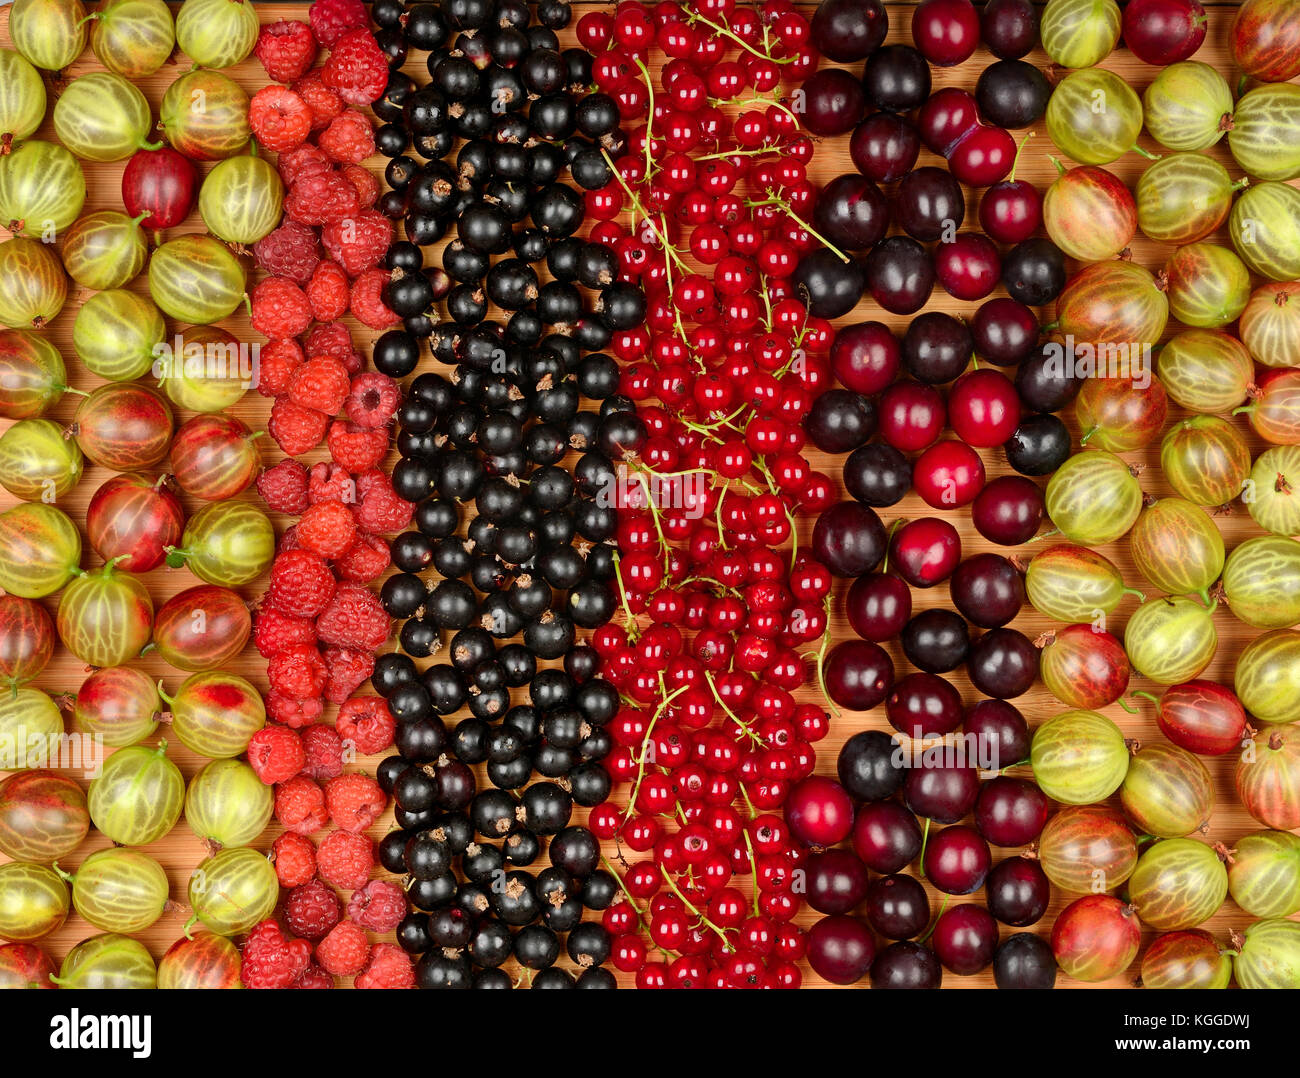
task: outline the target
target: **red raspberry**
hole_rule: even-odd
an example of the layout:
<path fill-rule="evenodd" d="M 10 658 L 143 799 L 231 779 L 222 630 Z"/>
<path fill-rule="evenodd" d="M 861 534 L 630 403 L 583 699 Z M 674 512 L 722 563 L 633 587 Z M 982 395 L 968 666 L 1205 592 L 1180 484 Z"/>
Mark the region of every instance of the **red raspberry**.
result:
<path fill-rule="evenodd" d="M 333 120 L 319 136 L 317 143 L 320 149 L 332 160 L 343 165 L 356 165 L 376 152 L 374 137 L 370 121 L 360 111 L 346 110 Z M 358 190 L 358 202 L 362 194 Z M 349 184 L 354 182 L 348 177 Z"/>
<path fill-rule="evenodd" d="M 294 989 L 334 989 L 334 979 L 320 967 L 310 962 L 297 977 L 290 987 Z"/>
<path fill-rule="evenodd" d="M 352 833 L 360 833 L 370 827 L 385 809 L 387 804 L 386 797 L 376 781 L 368 775 L 357 773 L 348 773 L 336 777 L 327 782 L 325 788 L 326 799 L 331 818 L 337 827 Z"/>
<path fill-rule="evenodd" d="M 335 562 L 335 570 L 341 580 L 362 584 L 370 583 L 383 574 L 391 562 L 389 545 L 384 539 L 371 535 L 361 534 L 346 554 Z"/>
<path fill-rule="evenodd" d="M 353 277 L 380 263 L 386 253 L 392 238 L 392 223 L 376 210 L 358 210 L 351 214 L 325 220 L 321 236 L 323 245 L 333 258 Z M 351 184 L 347 184 L 350 193 L 355 199 L 356 191 Z M 348 182 L 338 177 L 343 184 Z"/>
<path fill-rule="evenodd" d="M 360 989 L 413 989 L 416 983 L 411 958 L 396 944 L 385 942 L 374 944 L 365 968 L 355 978 L 354 987 Z"/>
<path fill-rule="evenodd" d="M 256 488 L 271 511 L 292 515 L 302 514 L 309 506 L 307 470 L 301 463 L 291 458 L 287 458 L 263 471 L 256 481 Z"/>
<path fill-rule="evenodd" d="M 369 208 L 374 205 L 380 195 L 380 185 L 378 180 L 370 171 L 358 164 L 347 164 L 341 169 L 342 173 L 357 190 L 359 200 L 361 208 Z"/>
<path fill-rule="evenodd" d="M 369 931 L 386 934 L 393 932 L 406 915 L 407 905 L 405 892 L 398 884 L 387 880 L 371 880 L 364 887 L 354 891 L 348 903 L 347 912 L 348 918 Z"/>
<path fill-rule="evenodd" d="M 328 559 L 338 558 L 350 548 L 356 537 L 355 522 L 349 509 L 339 503 L 321 502 L 306 509 L 297 525 L 298 542 L 302 548 L 312 551 Z"/>
<path fill-rule="evenodd" d="M 336 590 L 336 581 L 327 564 L 319 555 L 303 550 L 294 550 L 277 555 L 272 565 L 266 599 L 268 606 L 283 613 L 298 617 L 317 617 L 330 606 Z"/>
<path fill-rule="evenodd" d="M 251 320 L 253 327 L 267 337 L 273 339 L 296 337 L 305 331 L 311 322 L 311 308 L 303 291 L 296 283 L 285 278 L 271 277 L 260 282 L 253 290 L 251 298 Z"/>
<path fill-rule="evenodd" d="M 311 133 L 313 116 L 311 110 L 299 95 L 287 87 L 271 85 L 258 90 L 249 103 L 248 118 L 253 135 L 264 148 L 277 152 L 288 152 L 303 144 Z"/>
<path fill-rule="evenodd" d="M 362 494 L 361 500 L 354 510 L 358 525 L 364 531 L 378 535 L 395 533 L 404 529 L 411 519 L 414 511 L 414 504 L 402 498 L 388 486 L 378 488 Z"/>
<path fill-rule="evenodd" d="M 365 587 L 351 584 L 341 584 L 316 620 L 317 633 L 322 643 L 348 648 L 376 651 L 388 640 L 390 620 L 375 594 Z"/>
<path fill-rule="evenodd" d="M 305 940 L 285 937 L 277 921 L 267 919 L 257 924 L 250 932 L 242 948 L 241 957 L 241 981 L 247 989 L 282 989 L 290 987 L 296 978 L 309 963 L 311 955 L 311 945 Z"/>
<path fill-rule="evenodd" d="M 336 43 L 322 70 L 322 80 L 326 86 L 334 90 L 346 103 L 362 106 L 369 105 L 382 95 L 388 80 L 387 58 L 367 29 L 356 29 L 343 34 Z"/>
<path fill-rule="evenodd" d="M 335 262 L 327 260 L 317 263 L 306 287 L 306 294 L 315 320 L 319 323 L 335 323 L 346 314 L 350 300 L 350 286 L 346 271 Z"/>
<path fill-rule="evenodd" d="M 277 169 L 286 188 L 291 188 L 300 178 L 315 174 L 326 174 L 332 171 L 333 165 L 327 156 L 314 145 L 305 144 L 290 152 L 278 156 Z"/>
<path fill-rule="evenodd" d="M 368 756 L 383 752 L 391 746 L 396 725 L 384 699 L 378 696 L 368 695 L 352 697 L 340 706 L 336 723 L 336 730 L 345 742 L 351 742 L 358 754 Z"/>
<path fill-rule="evenodd" d="M 295 20 L 280 20 L 262 27 L 254 51 L 270 79 L 275 82 L 288 83 L 298 78 L 314 64 L 318 49 L 308 24 Z"/>
<path fill-rule="evenodd" d="M 314 877 L 316 870 L 315 848 L 310 839 L 292 831 L 285 831 L 275 841 L 272 846 L 272 858 L 280 885 L 284 888 L 293 888 L 306 883 Z"/>
<path fill-rule="evenodd" d="M 348 976 L 356 973 L 364 967 L 369 956 L 370 943 L 363 929 L 349 921 L 343 920 L 332 929 L 316 947 L 315 956 L 320 965 L 328 972 L 336 976 Z"/>
<path fill-rule="evenodd" d="M 293 889 L 285 899 L 284 908 L 284 917 L 287 927 L 297 936 L 314 941 L 322 938 L 342 919 L 343 909 L 341 901 L 332 889 L 320 880 L 311 881 Z"/>
<path fill-rule="evenodd" d="M 305 644 L 315 645 L 316 637 L 314 622 L 309 618 L 288 615 L 269 607 L 259 609 L 255 619 L 253 636 L 254 644 L 260 655 L 268 659 L 290 646 Z"/>
<path fill-rule="evenodd" d="M 374 669 L 375 657 L 372 652 L 348 648 L 328 647 L 324 652 L 328 673 L 325 695 L 331 703 L 342 704 L 370 677 Z"/>
<path fill-rule="evenodd" d="M 276 550 L 277 554 L 288 552 L 288 551 L 300 549 L 297 539 L 296 524 L 288 526 L 277 541 Z"/>
<path fill-rule="evenodd" d="M 264 697 L 268 717 L 272 720 L 295 729 L 301 728 L 319 721 L 323 712 L 323 705 L 320 699 L 303 699 L 292 697 L 272 690 Z"/>
<path fill-rule="evenodd" d="M 277 397 L 286 392 L 290 375 L 305 360 L 302 348 L 295 339 L 282 339 L 269 342 L 259 348 L 255 384 L 260 394 L 266 397 Z"/>
<path fill-rule="evenodd" d="M 342 99 L 336 92 L 325 85 L 320 68 L 308 71 L 300 78 L 292 83 L 291 88 L 307 103 L 313 114 L 312 130 L 322 130 L 345 109 L 345 105 Z"/>
<path fill-rule="evenodd" d="M 392 491 L 391 477 L 384 471 L 377 467 L 363 471 L 356 476 L 356 490 L 359 501 L 374 491 Z"/>
<path fill-rule="evenodd" d="M 322 413 L 295 403 L 286 397 L 279 397 L 273 406 L 267 425 L 268 432 L 284 453 L 290 456 L 299 456 L 308 452 L 319 444 L 326 432 L 331 418 Z"/>
<path fill-rule="evenodd" d="M 390 377 L 378 372 L 364 372 L 352 377 L 350 392 L 345 402 L 344 413 L 352 423 L 365 428 L 378 428 L 389 424 L 401 400 L 400 386 Z"/>
<path fill-rule="evenodd" d="M 350 380 L 346 369 L 340 361 L 331 357 L 322 356 L 310 358 L 294 372 L 289 389 L 289 399 L 298 405 L 331 416 L 339 414 L 350 389 Z"/>
<path fill-rule="evenodd" d="M 370 329 L 383 330 L 400 323 L 402 319 L 386 304 L 385 291 L 390 279 L 388 272 L 381 268 L 375 267 L 358 274 L 353 284 L 350 297 L 350 310 L 357 319 Z"/>
<path fill-rule="evenodd" d="M 335 501 L 345 505 L 355 504 L 358 499 L 356 483 L 350 472 L 336 462 L 318 462 L 309 470 L 308 489 L 308 498 L 312 505 L 324 501 Z"/>
<path fill-rule="evenodd" d="M 334 728 L 326 724 L 316 724 L 306 730 L 302 736 L 302 740 L 306 755 L 303 772 L 310 777 L 319 781 L 329 780 L 341 775 L 343 766 L 343 746 L 342 739 Z"/>
<path fill-rule="evenodd" d="M 331 423 L 327 438 L 327 445 L 334 460 L 352 472 L 361 472 L 379 466 L 387 455 L 389 443 L 388 428 L 366 429 L 344 421 L 337 420 Z"/>
<path fill-rule="evenodd" d="M 374 845 L 371 839 L 364 835 L 341 830 L 335 830 L 328 833 L 321 841 L 317 851 L 317 865 L 321 878 L 332 885 L 350 891 L 364 886 L 375 866 Z"/>
<path fill-rule="evenodd" d="M 252 251 L 257 264 L 269 274 L 290 279 L 300 285 L 306 285 L 320 261 L 320 255 L 316 235 L 312 229 L 291 220 L 286 220 L 278 227 L 253 245 Z"/>
<path fill-rule="evenodd" d="M 304 345 L 306 353 L 311 356 L 329 355 L 347 364 L 350 358 L 356 354 L 350 330 L 345 323 L 335 320 L 315 325 L 305 338 Z M 323 264 L 333 266 L 336 270 L 341 268 L 336 263 L 328 262 Z"/>
<path fill-rule="evenodd" d="M 247 752 L 249 764 L 264 784 L 269 785 L 286 781 L 300 772 L 306 757 L 300 736 L 292 729 L 279 725 L 267 725 L 255 733 L 249 741 Z"/>
<path fill-rule="evenodd" d="M 304 835 L 309 835 L 322 829 L 329 820 L 324 790 L 307 776 L 297 775 L 275 786 L 275 816 L 288 830 Z M 317 853 L 318 869 L 320 865 L 320 848 Z"/>
<path fill-rule="evenodd" d="M 337 171 L 314 171 L 297 177 L 290 185 L 284 200 L 284 211 L 290 219 L 306 225 L 317 226 L 352 218 L 361 211 L 355 187 Z"/>
<path fill-rule="evenodd" d="M 271 688 L 286 695 L 302 699 L 319 697 L 324 689 L 327 673 L 324 661 L 315 644 L 296 644 L 283 649 L 268 661 L 267 674 Z M 302 764 L 300 759 L 297 767 L 283 778 L 287 778 L 301 770 Z"/>
<path fill-rule="evenodd" d="M 362 0 L 314 0 L 309 9 L 310 29 L 317 42 L 325 48 L 332 48 L 344 34 L 351 30 L 369 27 L 369 21 L 366 7 Z"/>

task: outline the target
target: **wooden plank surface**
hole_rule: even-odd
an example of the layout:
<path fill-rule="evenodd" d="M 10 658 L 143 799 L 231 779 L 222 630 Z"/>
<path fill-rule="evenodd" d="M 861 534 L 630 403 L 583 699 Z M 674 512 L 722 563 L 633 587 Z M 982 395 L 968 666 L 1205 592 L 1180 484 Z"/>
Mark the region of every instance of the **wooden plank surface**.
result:
<path fill-rule="evenodd" d="M 1219 798 L 1207 839 L 1229 843 L 1260 826 L 1238 805 L 1232 786 L 1232 759 L 1207 759 Z M 190 869 L 203 856 L 202 846 L 183 823 L 148 850 L 166 866 L 173 883 L 173 898 L 182 898 Z M 1214 614 L 1220 649 L 1205 675 L 1230 684 L 1234 657 L 1257 633 L 1222 607 Z M 833 775 L 838 748 L 858 729 L 889 729 L 881 708 L 866 714 L 845 714 L 833 722 L 830 736 L 818 745 L 818 772 Z M 1208 38 L 1195 57 L 1213 65 L 1234 81 L 1226 38 L 1232 6 L 1212 8 Z M 63 314 L 46 331 L 65 353 L 73 385 L 88 389 L 99 381 L 79 367 L 70 343 L 72 319 L 85 290 L 76 290 Z M 90 191 L 85 210 L 120 208 L 120 164 L 86 166 Z M 1017 175 L 1045 188 L 1056 174 L 1047 154 L 1056 152 L 1040 123 L 1022 158 Z M 848 136 L 820 140 L 808 175 L 819 184 L 852 169 L 847 150 Z M 75 688 L 84 673 L 77 661 L 61 650 L 37 684 L 54 692 Z M 1104 710 L 1128 736 L 1146 742 L 1158 737 L 1151 706 L 1134 716 L 1115 705 Z M 935 88 L 948 85 L 971 86 L 992 57 L 983 49 L 960 67 L 933 71 Z M 960 510 L 946 514 L 962 535 L 964 554 L 993 549 L 1028 559 L 1036 548 L 993 548 L 972 529 L 967 512 Z M 1121 48 L 1103 63 L 1141 91 L 1157 73 Z M 1039 684 L 1015 702 L 1034 726 L 1064 708 Z M 1171 493 L 1158 468 L 1158 439 L 1154 447 L 1126 458 L 1145 467 L 1141 476 L 1143 490 L 1158 497 Z M 163 569 L 145 577 L 156 604 L 196 582 L 187 572 Z M 1230 549 L 1259 531 L 1241 505 L 1216 519 Z M 180 934 L 185 914 L 169 914 L 140 936 L 157 956 Z M 88 498 L 109 473 L 90 467 L 79 485 L 60 505 L 80 521 Z M 57 957 L 92 930 L 75 918 L 44 942 Z M 1223 939 L 1231 929 L 1242 929 L 1251 919 L 1229 902 L 1205 927 Z M 1139 236 L 1132 245 L 1134 260 L 1154 270 L 1162 265 L 1170 250 Z M 1100 549 L 1120 567 L 1131 586 L 1144 587 L 1124 540 Z M 252 392 L 232 411 L 254 427 L 264 422 L 269 403 Z M 912 494 L 901 503 L 881 513 L 885 523 L 934 513 Z M 170 66 L 140 84 L 155 109 L 167 84 L 184 69 Z M 889 315 L 867 300 L 841 322 L 879 319 L 901 329 L 909 320 Z M 890 41 L 910 41 L 910 5 L 891 6 Z M 1132 187 L 1147 162 L 1132 152 L 1108 167 Z M 265 687 L 264 664 L 250 647 L 232 667 Z M 1027 607 L 1012 624 L 1032 638 L 1054 625 Z M 913 594 L 916 609 L 950 605 L 945 586 Z M 836 640 L 852 636 L 843 614 L 843 587 L 837 586 L 832 631 Z M 305 7 L 296 5 L 258 5 L 263 21 L 303 15 Z M 928 307 L 969 315 L 978 304 L 961 303 L 937 291 Z M 246 87 L 255 87 L 263 74 L 257 62 L 247 62 L 228 72 Z M 140 664 L 174 688 L 182 676 L 152 656 Z M 971 978 L 945 974 L 944 987 L 989 987 L 993 980 L 986 972 Z M 1049 914 L 1033 929 L 1046 934 L 1056 913 L 1075 896 L 1056 891 Z M 990 477 L 1010 472 L 999 450 L 981 451 Z M 171 753 L 188 778 L 201 764 L 202 760 L 178 746 Z M 258 339 L 241 314 L 223 323 L 242 339 Z M 813 453 L 813 464 L 838 478 L 839 460 Z M 968 703 L 978 697 L 961 671 L 950 676 Z M 1128 599 L 1113 618 L 1112 631 L 1120 632 L 1133 607 Z M 67 397 L 51 415 L 66 422 L 75 408 L 75 400 Z M 1221 144 L 1212 151 L 1235 177 L 1242 175 Z M 69 71 L 77 75 L 97 67 L 89 51 Z M 423 55 L 412 55 L 406 69 L 418 78 L 423 72 Z M 92 838 L 69 861 L 74 864 L 105 840 Z M 888 648 L 900 673 L 909 669 L 896 643 Z M 968 192 L 967 224 L 973 224 L 979 192 Z M 1137 974 L 1135 968 L 1104 986 L 1121 988 Z M 799 691 L 799 699 L 821 702 L 815 686 Z M 265 849 L 278 832 L 274 825 L 256 844 Z M 1135 674 L 1131 688 L 1158 690 Z M 201 230 L 196 217 L 174 233 Z M 354 339 L 364 344 L 369 333 L 353 324 Z M 925 150 L 918 164 L 943 164 Z M 1050 62 L 1038 51 L 1028 58 L 1046 68 Z M 272 463 L 278 454 L 264 443 L 265 462 Z M 254 584 L 242 591 L 250 599 L 262 590 Z M 388 817 L 374 829 L 379 836 L 390 826 Z M 575 5 L 575 17 L 596 5 Z M 819 985 L 819 979 L 808 971 L 805 984 Z M 1159 149 L 1144 136 L 1142 146 L 1159 153 Z M 368 162 L 378 175 L 382 170 L 382 160 Z M 810 529 L 805 527 L 799 541 L 806 547 Z M 937 911 L 943 897 L 932 893 L 933 907 Z M 805 912 L 799 922 L 811 923 L 816 916 Z M 980 901 L 980 894 L 953 901 Z M 49 124 L 36 137 L 50 137 Z M 1248 432 L 1244 418 L 1234 421 Z M 0 508 L 13 503 L 6 494 Z M 0 27 L 0 45 L 8 40 Z M 1062 975 L 1059 984 L 1074 986 Z M 1182 415 L 1174 408 L 1170 422 Z M 1264 445 L 1252 438 L 1256 452 Z"/>

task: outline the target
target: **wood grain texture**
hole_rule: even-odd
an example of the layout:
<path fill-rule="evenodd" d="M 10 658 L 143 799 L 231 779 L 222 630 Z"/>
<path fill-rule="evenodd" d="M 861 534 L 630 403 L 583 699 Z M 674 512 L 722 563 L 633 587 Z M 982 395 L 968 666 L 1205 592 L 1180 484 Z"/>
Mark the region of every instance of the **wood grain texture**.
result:
<path fill-rule="evenodd" d="M 1259 826 L 1237 802 L 1232 786 L 1232 759 L 1208 760 L 1219 800 L 1206 840 L 1230 843 Z M 202 846 L 183 823 L 148 850 L 168 868 L 175 898 L 182 897 L 189 872 L 203 855 Z M 1205 676 L 1230 683 L 1234 658 L 1244 644 L 1259 634 L 1221 606 L 1215 614 L 1220 649 Z M 851 734 L 866 728 L 889 730 L 882 708 L 868 713 L 842 715 L 833 722 L 830 736 L 819 745 L 819 772 L 833 776 L 838 749 Z M 1220 69 L 1233 82 L 1227 36 L 1233 8 L 1228 5 L 1212 8 L 1208 39 L 1195 57 Z M 1017 175 L 1045 188 L 1056 175 L 1048 155 L 1056 152 L 1040 123 L 1022 156 Z M 47 331 L 67 357 L 73 385 L 88 389 L 99 381 L 79 367 L 69 339 L 77 305 L 87 293 L 74 291 L 64 312 Z M 85 210 L 120 208 L 120 164 L 86 166 L 90 192 Z M 808 175 L 819 184 L 852 169 L 845 137 L 820 140 Z M 61 650 L 37 684 L 53 692 L 74 690 L 84 673 L 77 661 Z M 1159 737 L 1150 705 L 1134 716 L 1115 705 L 1105 711 L 1129 737 L 1145 742 Z M 962 66 L 933 71 L 935 88 L 954 84 L 970 88 L 992 57 L 982 49 Z M 1141 91 L 1157 73 L 1121 48 L 1103 63 Z M 962 535 L 965 555 L 989 549 L 1029 559 L 1037 545 L 1011 550 L 993 547 L 972 529 L 967 512 L 947 513 Z M 1127 456 L 1131 463 L 1142 466 L 1142 489 L 1157 497 L 1172 493 L 1160 473 L 1157 444 L 1149 450 Z M 1064 708 L 1038 684 L 1015 702 L 1034 726 Z M 1259 531 L 1241 505 L 1216 519 L 1230 550 Z M 196 582 L 186 571 L 159 570 L 145 577 L 156 603 Z M 141 937 L 157 956 L 179 935 L 186 915 L 169 913 Z M 108 475 L 103 469 L 90 468 L 78 487 L 60 505 L 81 522 L 88 497 Z M 45 943 L 57 957 L 92 931 L 75 917 Z M 1222 939 L 1251 920 L 1230 902 L 1205 926 Z M 1132 245 L 1133 260 L 1154 270 L 1166 260 L 1170 250 L 1139 236 Z M 1130 586 L 1144 587 L 1124 540 L 1100 549 L 1120 567 Z M 841 323 L 878 319 L 902 330 L 908 319 L 889 315 L 867 299 Z M 881 514 L 885 524 L 934 512 L 914 495 Z M 233 412 L 252 426 L 263 424 L 269 402 L 250 392 Z M 910 41 L 910 5 L 891 5 L 890 41 Z M 156 109 L 164 88 L 182 69 L 170 65 L 140 85 Z M 1108 167 L 1132 187 L 1147 162 L 1132 152 Z M 232 668 L 265 687 L 264 664 L 250 647 Z M 1033 638 L 1054 625 L 1027 607 L 1012 625 Z M 946 586 L 913 593 L 917 609 L 950 605 Z M 937 291 L 927 308 L 968 315 L 976 308 Z M 836 640 L 852 636 L 843 612 L 843 586 L 837 586 L 832 632 Z M 245 87 L 256 87 L 262 75 L 260 65 L 250 61 L 229 72 Z M 301 5 L 260 5 L 262 21 L 304 15 Z M 182 676 L 154 657 L 142 661 L 142 667 L 174 687 Z M 944 976 L 944 987 L 990 987 L 993 978 L 987 973 L 972 977 Z M 1049 914 L 1032 930 L 1046 934 L 1056 913 L 1075 897 L 1056 891 Z M 1010 472 L 1000 451 L 981 451 L 990 477 Z M 179 746 L 171 752 L 188 778 L 203 762 Z M 224 324 L 244 340 L 258 339 L 241 314 Z M 841 460 L 813 453 L 813 464 L 838 479 Z M 978 697 L 961 671 L 951 677 L 968 703 Z M 1129 598 L 1113 618 L 1112 631 L 1120 632 L 1134 605 Z M 1222 144 L 1211 152 L 1236 177 L 1241 175 Z M 69 860 L 72 865 L 105 841 L 100 837 L 90 840 Z M 69 72 L 77 75 L 97 67 L 89 51 Z M 887 646 L 900 674 L 909 669 L 896 643 Z M 67 422 L 76 402 L 66 398 L 52 415 Z M 967 227 L 973 226 L 979 192 L 968 192 Z M 406 69 L 419 79 L 423 74 L 423 55 L 412 55 Z M 1101 987 L 1124 987 L 1137 975 L 1135 968 Z M 799 691 L 799 699 L 821 703 L 815 686 Z M 266 848 L 278 832 L 273 825 L 256 845 Z M 353 324 L 354 338 L 362 345 L 371 335 Z M 1038 51 L 1028 59 L 1047 69 L 1049 60 Z M 202 230 L 196 217 L 175 233 Z M 1159 690 L 1135 675 L 1132 688 Z M 802 548 L 808 545 L 811 529 L 805 525 L 798 539 Z M 943 164 L 924 150 L 919 164 Z M 250 600 L 262 590 L 255 584 L 242 590 Z M 586 10 L 609 5 L 575 5 L 575 18 Z M 806 970 L 806 985 L 822 985 L 818 977 Z M 933 908 L 937 912 L 944 897 L 932 892 Z M 373 832 L 380 836 L 391 823 L 388 817 Z M 267 464 L 279 456 L 264 445 Z M 382 170 L 382 160 L 368 163 L 378 175 Z M 980 901 L 980 894 L 949 902 Z M 1144 135 L 1142 146 L 1160 152 Z M 800 923 L 811 923 L 816 917 L 805 914 Z M 1062 975 L 1061 986 L 1077 986 Z M 48 124 L 37 137 L 50 137 Z M 13 502 L 5 495 L 0 509 Z M 0 28 L 0 45 L 8 40 Z M 1264 445 L 1252 439 L 1256 452 Z M 572 44 L 571 28 L 564 36 Z"/>

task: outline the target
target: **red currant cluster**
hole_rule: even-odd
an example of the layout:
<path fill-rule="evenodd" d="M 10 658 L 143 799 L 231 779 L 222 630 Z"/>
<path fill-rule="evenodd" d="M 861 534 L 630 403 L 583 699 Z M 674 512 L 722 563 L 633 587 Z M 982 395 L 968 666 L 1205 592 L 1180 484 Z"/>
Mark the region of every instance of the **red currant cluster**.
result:
<path fill-rule="evenodd" d="M 594 632 L 592 642 L 625 703 L 609 727 L 615 746 L 605 762 L 615 780 L 630 784 L 627 796 L 593 809 L 589 825 L 600 838 L 617 841 L 624 898 L 605 912 L 616 968 L 635 973 L 638 986 L 797 987 L 805 937 L 792 922 L 802 903 L 795 882 L 805 851 L 778 813 L 795 784 L 812 774 L 830 716 L 794 695 L 818 670 L 832 580 L 828 569 L 799 550 L 800 515 L 814 516 L 836 502 L 835 484 L 805 458 L 802 419 L 829 381 L 830 325 L 809 315 L 790 281 L 800 257 L 823 243 L 807 222 L 816 191 L 805 175 L 813 151 L 782 84 L 798 84 L 817 63 L 807 19 L 786 0 L 741 8 L 731 0 L 704 0 L 690 5 L 619 3 L 613 13 L 589 12 L 577 25 L 578 38 L 595 56 L 593 79 L 616 102 L 630 140 L 607 185 L 586 195 L 593 239 L 613 247 L 623 279 L 640 284 L 648 298 L 645 324 L 616 332 L 609 347 L 624 364 L 621 390 L 636 403 L 648 434 L 618 491 L 621 619 Z"/>

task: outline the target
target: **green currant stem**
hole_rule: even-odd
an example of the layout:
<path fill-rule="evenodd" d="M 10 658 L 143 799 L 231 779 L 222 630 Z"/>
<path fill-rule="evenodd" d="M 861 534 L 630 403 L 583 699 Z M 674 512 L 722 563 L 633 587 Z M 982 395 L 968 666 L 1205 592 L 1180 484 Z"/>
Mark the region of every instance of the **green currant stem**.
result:
<path fill-rule="evenodd" d="M 663 698 L 653 714 L 645 733 L 638 758 L 638 768 L 636 778 L 628 798 L 628 803 L 623 815 L 626 821 L 633 813 L 636 799 L 644 777 L 646 761 L 649 755 L 650 741 L 654 728 L 659 718 L 674 699 L 689 687 L 684 684 Z M 659 679 L 661 693 L 664 689 L 663 676 L 660 672 Z"/>
<path fill-rule="evenodd" d="M 651 155 L 651 144 L 653 139 L 652 128 L 654 115 L 655 97 L 653 81 L 647 68 L 643 61 L 637 56 L 635 63 L 640 71 L 648 93 L 647 108 L 647 120 L 645 134 L 645 153 L 646 183 L 657 170 Z"/>
<path fill-rule="evenodd" d="M 767 199 L 763 201 L 746 201 L 746 205 L 751 208 L 755 208 L 767 205 L 776 205 L 788 216 L 826 248 L 846 263 L 852 262 L 851 258 L 839 249 L 817 231 L 807 222 L 794 212 L 788 201 L 775 195 L 769 189 Z"/>
<path fill-rule="evenodd" d="M 665 235 L 661 232 L 651 216 L 646 212 L 641 201 L 634 191 L 629 187 L 615 167 L 614 163 L 607 150 L 601 148 L 601 154 L 613 172 L 614 177 L 627 195 L 632 201 L 634 212 L 646 222 L 654 231 L 658 237 L 667 255 L 673 259 L 682 272 L 689 272 L 689 268 Z"/>
<path fill-rule="evenodd" d="M 710 688 L 711 692 L 718 704 L 722 707 L 725 714 L 759 747 L 766 747 L 764 740 L 752 730 L 751 726 L 740 719 L 722 698 L 717 689 L 716 684 L 711 671 L 705 669 L 705 679 Z"/>
<path fill-rule="evenodd" d="M 779 64 L 787 64 L 793 61 L 794 57 L 777 58 L 756 48 L 734 33 L 730 28 L 714 22 L 699 12 L 692 12 L 688 17 L 688 25 L 698 21 L 709 27 L 717 34 L 733 42 L 742 49 L 760 58 Z"/>
<path fill-rule="evenodd" d="M 632 612 L 621 574 L 620 557 L 616 550 L 613 556 L 615 570 L 615 576 L 625 617 L 625 628 L 630 641 L 634 642 L 639 634 L 635 615 Z"/>
<path fill-rule="evenodd" d="M 754 884 L 752 888 L 752 907 L 755 918 L 761 916 L 758 894 L 756 857 L 752 842 L 747 827 L 741 831 L 744 836 Z M 751 819 L 756 815 L 751 804 Z M 748 795 L 745 799 L 748 805 Z"/>
<path fill-rule="evenodd" d="M 714 932 L 723 943 L 731 948 L 731 943 L 724 930 L 715 924 L 690 901 L 680 889 L 668 871 L 661 865 L 661 875 L 669 887 L 694 915 L 699 918 L 699 922 Z"/>

